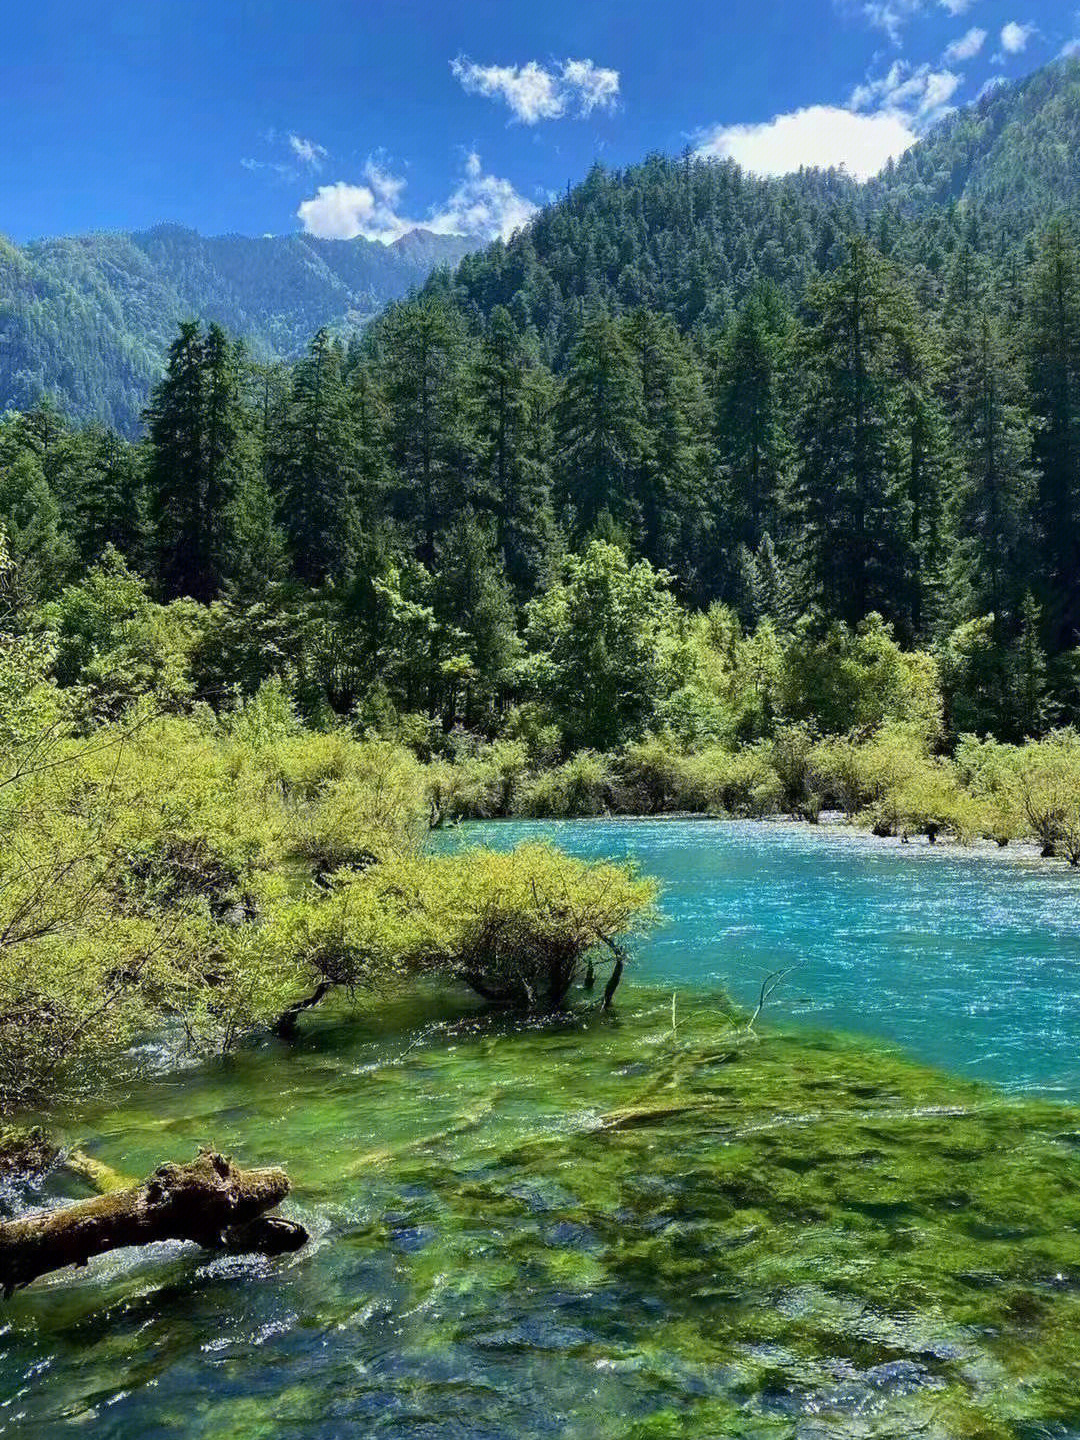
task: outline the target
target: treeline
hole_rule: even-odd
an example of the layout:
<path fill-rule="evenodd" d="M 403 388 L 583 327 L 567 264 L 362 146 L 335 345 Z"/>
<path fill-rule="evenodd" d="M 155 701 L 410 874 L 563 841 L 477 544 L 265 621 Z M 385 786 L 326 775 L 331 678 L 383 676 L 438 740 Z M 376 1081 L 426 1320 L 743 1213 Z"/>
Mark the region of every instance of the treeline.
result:
<path fill-rule="evenodd" d="M 780 646 L 824 644 L 837 623 L 849 634 L 877 614 L 902 646 L 932 652 L 943 674 L 947 731 L 1022 739 L 1076 713 L 1080 613 L 1080 253 L 1070 228 L 1055 222 L 1040 237 L 1018 299 L 986 260 L 964 246 L 954 254 L 939 310 L 923 306 L 902 272 L 857 231 L 846 237 L 836 269 L 810 283 L 804 304 L 792 309 L 774 286 L 760 284 L 726 326 L 682 333 L 669 315 L 588 307 L 558 369 L 545 362 L 535 325 L 522 330 L 504 306 L 477 329 L 453 298 L 433 293 L 393 308 L 363 341 L 347 346 L 321 331 L 295 367 L 259 367 L 216 326 L 183 325 L 136 444 L 98 426 L 74 431 L 47 405 L 0 423 L 0 515 L 16 561 L 18 626 L 80 626 L 78 595 L 91 589 L 115 620 L 139 600 L 196 602 L 206 613 L 185 623 L 201 656 L 194 695 L 219 703 L 283 674 L 307 717 L 423 715 L 439 730 L 499 734 L 522 705 L 553 702 L 550 656 L 565 642 L 598 695 L 611 674 L 601 730 L 560 716 L 562 749 L 615 746 L 641 737 L 659 715 L 629 697 L 636 652 L 653 649 L 658 627 L 685 634 L 717 604 L 749 635 L 767 630 Z M 81 666 L 105 639 L 83 639 Z M 122 601 L 100 597 L 105 573 Z"/>

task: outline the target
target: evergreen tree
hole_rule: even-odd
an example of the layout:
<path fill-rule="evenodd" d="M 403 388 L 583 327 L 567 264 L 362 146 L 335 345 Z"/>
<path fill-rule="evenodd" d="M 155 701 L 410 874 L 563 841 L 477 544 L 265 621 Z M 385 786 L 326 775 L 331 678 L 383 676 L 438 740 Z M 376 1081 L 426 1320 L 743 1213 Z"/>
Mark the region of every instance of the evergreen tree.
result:
<path fill-rule="evenodd" d="M 951 590 L 958 618 L 993 614 L 995 642 L 1002 646 L 1014 635 L 1020 607 L 1029 582 L 1031 561 L 1032 479 L 1031 473 L 1032 425 L 1022 370 L 998 325 L 981 300 L 971 310 L 953 345 L 957 392 L 954 418 L 962 470 L 954 502 L 953 535 L 950 558 Z"/>
<path fill-rule="evenodd" d="M 787 419 L 782 398 L 784 315 L 774 294 L 758 290 L 742 306 L 720 355 L 715 414 L 715 446 L 721 479 L 726 533 L 731 543 L 755 550 L 764 535 L 778 530 L 778 510 L 790 453 Z"/>
<path fill-rule="evenodd" d="M 574 537 L 580 539 L 595 532 L 603 517 L 608 516 L 617 526 L 633 528 L 635 518 L 629 483 L 633 458 L 641 449 L 640 410 L 631 359 L 620 327 L 602 307 L 587 318 L 573 347 L 556 409 L 555 440 L 559 506 Z"/>
<path fill-rule="evenodd" d="M 394 473 L 394 512 L 421 562 L 430 569 L 436 562 L 444 529 L 461 507 L 475 500 L 466 417 L 464 376 L 465 334 L 459 314 L 439 298 L 428 298 L 390 312 L 380 336 L 385 381 L 388 450 Z"/>
<path fill-rule="evenodd" d="M 165 377 L 155 390 L 148 413 L 149 471 L 160 580 L 168 598 L 184 595 L 206 600 L 213 595 L 205 505 L 204 425 L 205 401 L 202 336 L 197 322 L 184 321 L 170 349 Z"/>
<path fill-rule="evenodd" d="M 1075 241 L 1060 221 L 1050 226 L 1040 246 L 1031 288 L 1027 328 L 1032 405 L 1036 419 L 1034 450 L 1039 515 L 1043 536 L 1044 563 L 1040 570 L 1049 612 L 1049 632 L 1055 649 L 1068 649 L 1080 643 L 1080 254 Z"/>
<path fill-rule="evenodd" d="M 551 388 L 549 376 L 533 363 L 506 308 L 497 306 L 481 340 L 475 371 L 475 422 L 478 494 L 495 516 L 497 546 L 504 572 L 517 594 L 524 597 L 535 590 L 545 572 L 553 542 L 549 476 Z"/>
<path fill-rule="evenodd" d="M 96 563 L 110 546 L 125 557 L 134 568 L 143 570 L 149 557 L 150 545 L 149 520 L 143 469 L 138 451 L 114 432 L 100 426 L 92 426 L 85 432 L 80 450 L 79 482 L 67 500 L 73 521 L 72 529 L 82 561 L 86 564 Z"/>
<path fill-rule="evenodd" d="M 519 649 L 511 594 L 490 542 L 474 512 L 464 510 L 447 532 L 443 561 L 435 578 L 433 601 L 435 614 L 451 640 L 441 672 L 445 687 L 444 715 L 447 721 L 473 727 L 491 718 L 500 696 L 509 686 Z"/>
<path fill-rule="evenodd" d="M 306 356 L 296 365 L 282 438 L 283 450 L 275 466 L 282 495 L 282 514 L 297 576 L 311 585 L 346 581 L 350 571 L 356 535 L 356 456 L 349 404 L 343 374 L 344 350 L 323 328 L 315 337 Z"/>
<path fill-rule="evenodd" d="M 671 320 L 639 308 L 622 325 L 634 378 L 636 418 L 628 433 L 633 446 L 629 468 L 636 510 L 638 548 L 651 563 L 684 570 L 685 542 L 700 522 L 701 496 L 700 440 L 704 415 L 704 394 L 699 370 Z"/>
<path fill-rule="evenodd" d="M 158 548 L 158 565 L 163 590 L 168 597 L 184 595 L 207 602 L 220 592 L 237 562 L 235 519 L 237 496 L 243 482 L 247 453 L 241 389 L 242 353 L 230 343 L 220 327 L 212 324 L 204 338 L 196 322 L 184 322 L 171 348 L 166 375 L 156 389 L 147 416 L 149 423 L 149 479 Z"/>
<path fill-rule="evenodd" d="M 793 495 L 795 519 L 792 554 L 803 570 L 805 600 L 852 625 L 876 610 L 892 622 L 906 620 L 915 559 L 911 545 L 911 500 L 902 431 L 900 370 L 903 360 L 917 350 L 911 301 L 891 269 L 862 237 L 851 238 L 844 265 L 834 275 L 815 283 L 810 292 L 814 317 L 802 336 L 802 405 L 799 426 L 800 454 Z"/>

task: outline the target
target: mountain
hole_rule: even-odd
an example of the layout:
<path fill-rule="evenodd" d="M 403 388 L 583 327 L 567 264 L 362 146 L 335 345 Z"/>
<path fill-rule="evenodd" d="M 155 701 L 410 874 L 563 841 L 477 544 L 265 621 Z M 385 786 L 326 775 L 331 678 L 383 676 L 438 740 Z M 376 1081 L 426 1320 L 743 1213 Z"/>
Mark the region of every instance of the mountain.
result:
<path fill-rule="evenodd" d="M 972 105 L 944 119 L 928 136 L 865 188 L 864 203 L 899 205 L 907 214 L 923 214 L 935 206 L 955 204 L 989 207 L 1015 231 L 1025 229 L 1054 211 L 1080 204 L 1080 58 L 1063 59 L 1016 83 L 997 85 Z"/>
<path fill-rule="evenodd" d="M 450 286 L 443 275 L 428 281 L 428 293 L 448 293 L 476 328 L 499 304 L 509 309 L 519 329 L 533 328 L 545 360 L 558 368 L 574 339 L 582 314 L 601 301 L 617 315 L 640 307 L 670 315 L 685 332 L 723 327 L 758 281 L 770 281 L 797 307 L 813 274 L 833 270 L 844 252 L 843 236 L 855 223 L 868 232 L 880 250 L 903 265 L 926 303 L 938 302 L 956 252 L 966 246 L 994 266 L 1024 269 L 1026 240 L 1055 214 L 1080 212 L 1080 58 L 1056 62 L 1018 83 L 998 86 L 973 105 L 947 118 L 878 178 L 860 185 L 842 172 L 805 171 L 777 180 L 756 179 L 734 163 L 656 156 L 617 172 L 597 165 L 580 186 L 541 213 L 528 229 L 464 258 Z"/>
<path fill-rule="evenodd" d="M 74 418 L 103 420 L 128 433 L 136 427 L 151 386 L 161 374 L 165 351 L 181 317 L 217 320 L 264 358 L 294 356 L 322 325 L 339 329 L 360 326 L 388 303 L 422 284 L 435 267 L 456 264 L 475 241 L 416 230 L 390 245 L 365 240 L 329 241 L 301 235 L 253 238 L 235 235 L 207 238 L 178 225 L 161 225 L 140 234 L 101 234 L 38 241 L 19 248 L 0 238 L 0 410 L 27 407 L 48 393 Z"/>

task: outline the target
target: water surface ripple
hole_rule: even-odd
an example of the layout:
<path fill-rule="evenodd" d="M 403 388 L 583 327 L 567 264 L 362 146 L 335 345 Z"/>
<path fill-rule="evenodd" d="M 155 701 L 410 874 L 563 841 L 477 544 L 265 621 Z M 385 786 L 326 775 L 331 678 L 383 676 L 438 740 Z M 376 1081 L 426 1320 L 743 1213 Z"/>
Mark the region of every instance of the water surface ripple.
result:
<path fill-rule="evenodd" d="M 667 819 L 489 823 L 466 826 L 444 842 L 508 846 L 525 839 L 550 838 L 575 855 L 632 857 L 663 883 L 664 927 L 639 950 L 636 976 L 682 990 L 726 988 L 739 1002 L 753 1006 L 766 973 L 797 966 L 771 1003 L 768 1018 L 843 1030 L 898 1042 L 920 1058 L 970 1078 L 987 1079 L 1012 1091 L 1080 1099 L 1080 873 L 1025 851 L 900 844 L 844 828 L 767 822 L 719 822 Z"/>

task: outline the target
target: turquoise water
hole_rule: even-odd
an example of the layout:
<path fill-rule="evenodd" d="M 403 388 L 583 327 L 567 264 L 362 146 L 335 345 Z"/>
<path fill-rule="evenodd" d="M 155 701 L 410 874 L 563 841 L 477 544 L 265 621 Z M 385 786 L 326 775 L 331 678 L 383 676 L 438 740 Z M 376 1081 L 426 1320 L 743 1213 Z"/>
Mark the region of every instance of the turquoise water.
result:
<path fill-rule="evenodd" d="M 309 1226 L 313 1243 L 287 1259 L 215 1258 L 181 1245 L 120 1252 L 30 1286 L 0 1310 L 0 1437 L 219 1440 L 566 1440 L 756 1439 L 761 1440 L 1062 1440 L 1080 1429 L 1080 1112 L 1044 1102 L 1080 1098 L 1080 879 L 1061 867 L 1005 854 L 905 847 L 844 832 L 787 825 L 603 821 L 468 826 L 438 842 L 507 845 L 542 833 L 579 855 L 633 856 L 664 883 L 665 926 L 640 947 L 612 1017 L 590 1012 L 544 1025 L 482 1015 L 467 997 L 432 995 L 355 1015 L 313 1014 L 296 1045 L 265 1039 L 224 1060 L 162 1072 L 56 1119 L 64 1136 L 130 1176 L 209 1143 L 247 1164 L 284 1163 L 295 1187 L 285 1208 Z M 795 964 L 756 1039 L 732 1031 L 715 1001 L 720 988 L 752 1005 L 765 974 Z M 895 1041 L 889 1052 L 821 1037 L 829 1029 Z M 75 1194 L 63 1177 L 18 1203 Z M 949 1077 L 908 1065 L 907 1054 L 944 1068 Z M 804 1038 L 769 1037 L 778 1022 Z"/>
<path fill-rule="evenodd" d="M 898 1042 L 915 1056 L 963 1076 L 991 1081 L 1009 1090 L 1080 1099 L 1080 873 L 1017 851 L 900 844 L 840 828 L 757 822 L 603 820 L 559 822 L 505 822 L 465 826 L 445 842 L 509 846 L 527 838 L 548 837 L 576 855 L 632 857 L 664 884 L 665 926 L 638 951 L 637 978 L 683 990 L 726 988 L 740 1003 L 754 1006 L 767 973 L 797 966 L 769 1003 L 767 1019 L 852 1032 Z"/>

